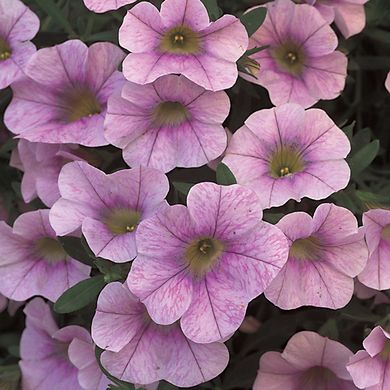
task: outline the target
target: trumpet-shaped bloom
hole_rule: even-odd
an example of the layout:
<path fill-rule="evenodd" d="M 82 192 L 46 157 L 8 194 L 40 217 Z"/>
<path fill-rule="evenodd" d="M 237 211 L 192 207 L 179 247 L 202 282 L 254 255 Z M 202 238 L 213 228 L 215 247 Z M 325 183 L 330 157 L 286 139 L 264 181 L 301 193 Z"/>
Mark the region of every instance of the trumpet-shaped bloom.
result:
<path fill-rule="evenodd" d="M 84 0 L 85 6 L 89 9 L 97 13 L 103 13 L 111 10 L 115 10 L 125 5 L 130 4 L 135 2 L 137 0 Z"/>
<path fill-rule="evenodd" d="M 389 260 L 390 256 L 390 211 L 382 209 L 373 209 L 363 214 L 363 223 L 365 230 L 365 235 L 367 244 L 369 251 L 369 257 L 367 265 L 363 271 L 359 274 L 358 278 L 364 285 L 377 290 L 386 290 L 390 288 L 390 264 Z"/>
<path fill-rule="evenodd" d="M 324 19 L 329 23 L 335 22 L 335 23 L 345 38 L 348 38 L 361 32 L 365 25 L 365 17 L 364 4 L 369 0 L 306 0 L 307 3 L 314 5 Z"/>
<path fill-rule="evenodd" d="M 355 355 L 351 357 L 347 366 L 347 369 L 351 375 L 355 384 L 359 389 L 376 390 L 384 390 L 390 388 L 390 333 L 386 331 L 381 327 L 377 325 L 365 339 L 363 342 L 364 350 L 358 351 Z"/>
<path fill-rule="evenodd" d="M 26 140 L 21 139 L 18 143 L 18 147 L 12 153 L 10 165 L 19 169 L 24 172 L 21 184 L 21 191 L 23 198 L 26 203 L 30 202 L 38 196 L 47 207 L 51 207 L 60 197 L 58 186 L 58 176 L 64 164 L 72 160 L 78 160 L 83 159 L 77 153 L 77 146 L 69 145 L 54 144 L 32 143 Z"/>
<path fill-rule="evenodd" d="M 78 381 L 77 376 L 78 370 L 70 361 L 68 357 L 68 347 L 74 338 L 84 339 L 88 339 L 89 335 L 87 330 L 79 326 L 69 326 L 59 329 L 53 318 L 49 306 L 40 298 L 36 298 L 27 304 L 24 310 L 26 317 L 26 327 L 22 335 L 20 348 L 21 354 L 21 360 L 19 363 L 22 374 L 22 388 L 25 390 L 71 390 L 83 390 Z"/>
<path fill-rule="evenodd" d="M 132 383 L 147 384 L 163 379 L 181 387 L 187 387 L 194 386 L 212 379 L 224 370 L 228 362 L 229 356 L 227 348 L 221 343 L 197 344 L 185 337 L 178 323 L 165 326 L 154 323 L 149 316 L 144 305 L 129 291 L 126 285 L 117 282 L 108 284 L 99 296 L 96 313 L 92 325 L 92 335 L 95 342 L 98 346 L 107 349 L 101 356 L 101 361 L 104 367 L 113 375 L 118 378 Z M 115 328 L 115 333 L 111 330 Z"/>
<path fill-rule="evenodd" d="M 236 62 L 246 51 L 248 44 L 248 37 L 244 27 L 237 18 L 231 15 L 226 15 L 214 22 L 210 23 L 207 11 L 201 0 L 165 0 L 161 6 L 161 11 L 148 2 L 141 2 L 129 10 L 119 31 L 119 43 L 131 52 L 124 61 L 123 66 L 124 76 L 130 81 L 140 84 L 151 83 L 161 76 L 169 74 L 182 74 L 195 83 L 206 89 L 215 91 L 230 88 L 235 83 L 238 74 Z"/>
<path fill-rule="evenodd" d="M 38 210 L 25 213 L 17 218 L 12 228 L 2 221 L 0 223 L 0 292 L 8 298 L 19 301 L 28 299 L 36 295 L 40 295 L 54 302 L 65 291 L 80 281 L 88 278 L 91 268 L 68 256 L 57 239 L 54 231 L 49 224 L 49 210 Z"/>
<path fill-rule="evenodd" d="M 237 330 L 244 318 L 247 305 L 251 300 L 260 295 L 276 276 L 286 261 L 288 249 L 286 239 L 279 229 L 260 220 L 262 213 L 257 197 L 252 191 L 238 185 L 228 186 L 219 186 L 213 183 L 196 184 L 190 191 L 187 200 L 188 207 L 176 205 L 167 208 L 157 215 L 141 223 L 137 233 L 138 255 L 133 264 L 127 281 L 130 289 L 145 304 L 152 319 L 159 324 L 168 325 L 180 319 L 181 328 L 186 336 L 194 342 L 211 342 L 225 339 Z"/>
<path fill-rule="evenodd" d="M 359 274 L 366 264 L 368 255 L 363 229 L 359 229 L 356 218 L 349 210 L 330 204 L 322 204 L 316 209 L 313 218 L 302 212 L 291 213 L 282 218 L 277 225 L 285 234 L 289 242 L 290 248 L 288 261 L 265 292 L 266 298 L 282 309 L 291 309 L 307 305 L 337 309 L 345 306 L 352 297 L 354 289 L 354 282 L 353 278 Z"/>
<path fill-rule="evenodd" d="M 78 40 L 71 40 L 53 47 L 40 49 L 30 59 L 26 65 L 25 72 L 28 77 L 13 83 L 13 98 L 5 113 L 4 121 L 9 129 L 20 137 L 33 142 L 54 143 L 75 143 L 87 146 L 99 146 L 108 144 L 103 135 L 103 126 L 108 97 L 123 84 L 123 78 L 117 68 L 125 54 L 116 46 L 110 43 L 97 43 L 88 48 L 84 43 Z"/>
<path fill-rule="evenodd" d="M 321 99 L 327 100 L 336 98 L 344 88 L 347 71 L 347 57 L 342 53 L 335 50 L 338 44 L 337 36 L 315 8 L 307 4 L 296 4 L 289 0 L 276 0 L 267 4 L 267 15 L 263 25 L 251 36 L 249 48 L 267 46 L 268 48 L 250 56 L 259 63 L 261 69 L 256 79 L 250 76 L 241 74 L 247 80 L 261 85 L 267 89 L 273 104 L 278 105 L 289 102 L 298 103 L 305 107 L 310 107 Z"/>
<path fill-rule="evenodd" d="M 38 17 L 27 7 L 19 0 L 0 0 L 0 89 L 5 88 L 23 76 L 23 69 L 26 63 L 36 50 L 35 45 L 29 41 L 38 33 L 40 23 Z"/>
<path fill-rule="evenodd" d="M 123 157 L 130 166 L 150 166 L 166 172 L 176 167 L 197 167 L 205 164 L 221 155 L 227 146 L 227 137 L 222 125 L 229 113 L 230 107 L 229 99 L 226 93 L 222 91 L 216 92 L 207 91 L 182 76 L 169 75 L 163 77 L 148 85 L 137 85 L 129 82 L 124 85 L 122 93 L 118 92 L 111 97 L 108 104 L 108 111 L 105 124 L 105 136 L 110 143 L 123 149 Z"/>
<path fill-rule="evenodd" d="M 356 390 L 349 374 L 345 367 L 353 353 L 350 350 L 340 343 L 321 336 L 316 333 L 307 331 L 303 331 L 294 335 L 289 341 L 282 353 L 276 352 L 268 352 L 263 355 L 260 360 L 260 365 L 257 377 L 252 390 Z"/>
<path fill-rule="evenodd" d="M 85 390 L 106 390 L 111 382 L 103 373 L 99 367 L 95 353 L 93 342 L 89 334 L 87 334 L 82 338 L 75 337 L 71 342 L 68 349 L 68 354 L 70 362 L 78 369 L 78 381 L 81 387 Z"/>
<path fill-rule="evenodd" d="M 65 165 L 60 174 L 58 183 L 61 197 L 54 205 L 50 212 L 50 222 L 57 234 L 61 236 L 77 231 L 80 227 L 91 249 L 95 255 L 117 262 L 126 262 L 132 260 L 137 254 L 135 239 L 135 233 L 140 222 L 154 215 L 158 210 L 166 205 L 165 198 L 169 189 L 169 184 L 165 175 L 155 169 L 142 167 L 118 171 L 109 175 L 97 169 L 82 161 L 76 161 Z"/>
<path fill-rule="evenodd" d="M 264 208 L 283 205 L 290 199 L 300 201 L 302 197 L 308 197 L 314 199 L 323 199 L 347 186 L 350 176 L 350 170 L 345 160 L 350 150 L 350 144 L 346 135 L 334 123 L 324 111 L 317 109 L 310 109 L 306 111 L 300 106 L 296 104 L 285 104 L 278 107 L 259 111 L 253 114 L 245 121 L 245 125 L 234 134 L 230 142 L 223 162 L 231 169 L 239 183 L 252 189 L 258 194 Z"/>

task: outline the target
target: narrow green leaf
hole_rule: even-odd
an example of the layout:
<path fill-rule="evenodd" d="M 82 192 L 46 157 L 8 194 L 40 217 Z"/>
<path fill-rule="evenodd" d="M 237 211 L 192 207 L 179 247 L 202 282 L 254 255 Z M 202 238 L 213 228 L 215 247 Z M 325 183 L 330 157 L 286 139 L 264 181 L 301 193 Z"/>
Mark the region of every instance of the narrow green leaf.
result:
<path fill-rule="evenodd" d="M 265 7 L 259 7 L 242 15 L 240 19 L 242 23 L 245 27 L 249 36 L 252 36 L 258 29 L 263 23 L 266 17 L 267 11 Z"/>
<path fill-rule="evenodd" d="M 358 322 L 362 322 L 375 323 L 381 319 L 381 317 L 371 312 L 369 308 L 360 303 L 358 299 L 353 298 L 351 302 L 345 307 L 340 310 L 342 316 L 348 319 Z"/>
<path fill-rule="evenodd" d="M 58 22 L 64 29 L 69 35 L 75 36 L 76 34 L 67 18 L 63 13 L 61 9 L 53 0 L 35 0 L 36 4 L 48 15 Z"/>
<path fill-rule="evenodd" d="M 348 125 L 343 127 L 342 129 L 343 131 L 347 136 L 351 143 L 353 136 L 353 130 L 355 126 L 356 122 L 357 121 L 353 121 L 352 123 Z"/>
<path fill-rule="evenodd" d="M 318 331 L 318 333 L 324 337 L 328 337 L 334 340 L 338 340 L 339 336 L 339 331 L 337 326 L 337 322 L 335 318 L 330 318 L 324 323 Z"/>
<path fill-rule="evenodd" d="M 222 14 L 222 12 L 218 5 L 217 0 L 201 0 L 202 2 L 205 6 L 208 12 L 210 19 L 213 21 L 217 20 Z"/>
<path fill-rule="evenodd" d="M 62 237 L 58 237 L 58 239 L 62 245 L 67 254 L 78 261 L 90 266 L 93 266 L 93 260 L 83 244 L 80 238 L 67 236 Z"/>
<path fill-rule="evenodd" d="M 194 185 L 194 183 L 175 182 L 174 182 L 172 183 L 175 189 L 179 192 L 187 196 L 190 190 Z"/>
<path fill-rule="evenodd" d="M 91 278 L 84 280 L 80 282 L 63 293 L 59 298 L 54 305 L 54 309 L 56 312 L 61 314 L 74 312 L 86 306 L 97 298 L 98 295 L 105 285 L 104 275 L 98 275 Z"/>
<path fill-rule="evenodd" d="M 237 182 L 233 174 L 230 170 L 225 164 L 221 163 L 217 165 L 216 174 L 217 183 L 221 185 L 228 185 L 237 184 Z"/>
<path fill-rule="evenodd" d="M 349 165 L 351 169 L 352 174 L 353 178 L 360 174 L 363 170 L 369 166 L 378 154 L 380 146 L 379 140 L 375 140 L 365 146 L 355 153 L 349 160 Z"/>
<path fill-rule="evenodd" d="M 268 45 L 263 45 L 265 46 L 255 47 L 246 51 L 244 55 L 249 56 L 250 56 L 266 49 L 270 46 Z"/>

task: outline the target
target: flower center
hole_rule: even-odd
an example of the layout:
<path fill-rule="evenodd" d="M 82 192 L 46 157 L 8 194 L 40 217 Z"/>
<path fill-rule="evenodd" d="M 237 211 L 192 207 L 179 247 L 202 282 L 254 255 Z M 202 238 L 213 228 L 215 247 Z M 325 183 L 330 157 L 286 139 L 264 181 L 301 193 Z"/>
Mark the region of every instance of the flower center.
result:
<path fill-rule="evenodd" d="M 105 223 L 107 227 L 113 234 L 117 235 L 134 232 L 136 229 L 141 217 L 140 213 L 134 210 L 130 209 L 117 209 L 112 211 L 107 215 L 105 219 Z"/>
<path fill-rule="evenodd" d="M 91 117 L 102 112 L 102 108 L 95 95 L 91 90 L 86 87 L 76 87 L 63 92 L 59 97 L 61 106 L 65 107 L 61 113 L 61 117 L 65 122 L 70 123 L 77 121 L 83 118 Z"/>
<path fill-rule="evenodd" d="M 64 260 L 67 256 L 67 255 L 61 244 L 55 239 L 49 237 L 45 237 L 38 240 L 35 245 L 36 249 L 38 255 L 44 258 L 47 262 L 51 263 L 55 263 Z"/>
<path fill-rule="evenodd" d="M 386 225 L 383 229 L 381 233 L 381 238 L 385 240 L 390 240 L 390 224 Z"/>
<path fill-rule="evenodd" d="M 316 389 L 321 386 L 325 386 L 322 388 L 329 388 L 325 385 L 329 385 L 336 381 L 337 379 L 336 375 L 329 369 L 325 367 L 321 366 L 316 366 L 309 369 L 302 374 L 300 386 L 306 389 Z"/>
<path fill-rule="evenodd" d="M 159 47 L 162 52 L 183 55 L 188 55 L 195 54 L 199 52 L 201 47 L 200 42 L 200 38 L 197 32 L 186 26 L 178 26 L 169 30 L 164 34 Z"/>
<path fill-rule="evenodd" d="M 313 236 L 308 237 L 295 240 L 289 250 L 289 257 L 293 258 L 297 260 L 309 260 L 313 261 L 319 259 L 321 248 L 320 244 L 319 239 Z"/>
<path fill-rule="evenodd" d="M 281 70 L 291 74 L 294 76 L 299 76 L 302 72 L 304 68 L 305 62 L 306 57 L 304 51 L 300 46 L 293 42 L 289 41 L 271 50 L 271 54 L 274 59 Z"/>
<path fill-rule="evenodd" d="M 282 146 L 271 156 L 270 163 L 270 173 L 273 178 L 281 178 L 287 176 L 303 171 L 304 167 L 304 162 L 299 151 L 295 148 L 290 146 Z"/>
<path fill-rule="evenodd" d="M 223 251 L 223 244 L 219 240 L 212 238 L 207 237 L 203 237 L 194 240 L 190 243 L 185 252 L 185 257 L 186 261 L 189 266 L 191 272 L 196 276 L 200 277 L 207 273 L 211 268 L 215 265 Z"/>
<path fill-rule="evenodd" d="M 11 57 L 12 51 L 10 47 L 4 39 L 0 37 L 0 62 L 8 59 Z"/>
<path fill-rule="evenodd" d="M 190 116 L 188 111 L 185 106 L 178 102 L 168 101 L 158 104 L 153 111 L 152 115 L 153 125 L 157 127 L 166 126 L 173 127 L 181 124 L 187 120 Z"/>

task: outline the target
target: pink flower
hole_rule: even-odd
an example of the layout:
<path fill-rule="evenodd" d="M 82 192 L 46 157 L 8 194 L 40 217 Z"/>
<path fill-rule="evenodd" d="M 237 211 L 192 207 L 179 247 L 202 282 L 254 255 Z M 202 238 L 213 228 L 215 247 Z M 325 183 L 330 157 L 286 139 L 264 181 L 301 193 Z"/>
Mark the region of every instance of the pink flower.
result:
<path fill-rule="evenodd" d="M 229 99 L 226 93 L 222 91 L 216 92 L 207 91 L 182 76 L 170 75 L 163 77 L 148 85 L 139 85 L 128 82 L 124 85 L 122 93 L 118 92 L 111 97 L 108 104 L 108 111 L 105 124 L 105 136 L 110 143 L 123 149 L 123 157 L 130 166 L 150 166 L 165 172 L 169 171 L 176 167 L 197 167 L 205 164 L 221 155 L 227 146 L 226 135 L 222 125 L 229 113 L 230 107 Z"/>
<path fill-rule="evenodd" d="M 36 50 L 35 45 L 29 41 L 38 33 L 40 23 L 38 17 L 27 7 L 20 0 L 0 0 L 0 89 L 5 88 L 23 76 L 23 69 L 25 64 L 31 56 Z"/>
<path fill-rule="evenodd" d="M 315 8 L 306 4 L 296 4 L 289 0 L 276 0 L 265 5 L 268 11 L 266 19 L 262 26 L 252 35 L 249 47 L 260 47 L 266 45 L 270 47 L 250 56 L 260 64 L 260 71 L 257 79 L 243 74 L 242 77 L 267 89 L 273 104 L 278 105 L 289 102 L 299 103 L 306 108 L 311 106 L 321 99 L 333 99 L 339 96 L 344 87 L 347 71 L 347 57 L 342 53 L 335 50 L 338 44 L 337 36 Z"/>
<path fill-rule="evenodd" d="M 180 319 L 181 327 L 185 336 L 195 342 L 206 343 L 225 339 L 238 329 L 244 318 L 248 302 L 260 295 L 278 273 L 286 261 L 288 248 L 283 234 L 275 227 L 260 220 L 262 213 L 257 197 L 253 192 L 238 185 L 226 186 L 219 186 L 213 183 L 196 184 L 190 191 L 187 200 L 188 207 L 176 205 L 167 208 L 157 215 L 141 223 L 137 233 L 138 255 L 133 264 L 127 282 L 130 289 L 145 305 L 153 321 L 163 325 L 171 324 Z"/>
<path fill-rule="evenodd" d="M 94 344 L 89 334 L 87 334 L 82 338 L 75 337 L 71 342 L 68 349 L 68 354 L 70 362 L 78 369 L 78 381 L 83 390 L 106 390 L 111 382 L 102 372 L 99 366 L 95 355 Z"/>
<path fill-rule="evenodd" d="M 101 361 L 104 367 L 113 375 L 119 379 L 133 383 L 148 384 L 164 379 L 179 387 L 187 387 L 194 386 L 212 379 L 223 371 L 227 365 L 229 357 L 227 348 L 221 343 L 197 344 L 187 339 L 181 330 L 178 323 L 165 326 L 158 325 L 151 320 L 144 305 L 121 283 L 116 282 L 108 284 L 99 296 L 96 313 L 92 325 L 92 336 L 96 344 L 101 347 L 107 349 L 101 356 Z M 115 332 L 111 331 L 115 328 Z"/>
<path fill-rule="evenodd" d="M 329 23 L 335 22 L 335 23 L 345 38 L 348 38 L 361 32 L 365 26 L 365 15 L 364 4 L 369 0 L 306 0 L 307 3 L 314 5 L 324 19 Z"/>
<path fill-rule="evenodd" d="M 85 6 L 89 9 L 97 13 L 101 13 L 112 10 L 115 10 L 125 5 L 130 4 L 135 2 L 137 0 L 84 0 Z"/>
<path fill-rule="evenodd" d="M 347 186 L 350 176 L 350 170 L 345 160 L 350 150 L 350 144 L 346 135 L 334 123 L 324 111 L 317 109 L 305 110 L 297 104 L 285 104 L 276 108 L 261 110 L 253 114 L 246 120 L 245 125 L 234 134 L 230 142 L 223 162 L 231 169 L 239 183 L 252 189 L 258 194 L 264 208 L 268 208 L 282 205 L 290 199 L 300 201 L 302 197 L 308 197 L 312 199 L 323 199 Z"/>
<path fill-rule="evenodd" d="M 0 313 L 4 311 L 7 308 L 8 304 L 8 299 L 4 296 L 1 294 L 0 295 Z"/>
<path fill-rule="evenodd" d="M 265 291 L 266 298 L 282 309 L 291 309 L 307 305 L 337 309 L 345 306 L 352 297 L 354 289 L 354 282 L 353 278 L 359 274 L 366 264 L 368 255 L 363 230 L 358 228 L 357 220 L 349 210 L 330 204 L 322 204 L 316 210 L 312 219 L 308 214 L 301 212 L 291 213 L 282 218 L 277 225 L 285 234 L 289 242 L 290 248 L 288 261 L 281 271 Z"/>
<path fill-rule="evenodd" d="M 16 220 L 12 228 L 2 221 L 0 223 L 0 292 L 10 299 L 21 301 L 28 299 L 36 295 L 40 295 L 54 302 L 63 292 L 82 280 L 87 279 L 91 268 L 68 256 L 57 239 L 54 231 L 49 224 L 49 210 L 37 210 L 22 214 Z"/>
<path fill-rule="evenodd" d="M 77 161 L 65 165 L 60 174 L 58 183 L 61 197 L 53 206 L 50 213 L 50 222 L 57 234 L 61 236 L 77 231 L 81 227 L 88 244 L 95 255 L 117 262 L 126 262 L 132 260 L 137 254 L 135 239 L 135 232 L 139 223 L 143 220 L 151 217 L 162 207 L 166 205 L 165 197 L 169 189 L 169 184 L 165 175 L 155 169 L 142 167 L 118 171 L 109 175 L 97 169 L 82 161 Z"/>
<path fill-rule="evenodd" d="M 0 295 L 0 313 L 7 309 L 7 311 L 10 316 L 14 316 L 19 308 L 25 304 L 25 302 L 23 301 L 16 301 L 7 299 L 6 297 L 1 294 Z"/>
<path fill-rule="evenodd" d="M 62 167 L 66 163 L 73 160 L 78 160 L 82 158 L 76 155 L 78 146 L 69 145 L 53 144 L 34 143 L 21 139 L 18 144 L 18 148 L 13 150 L 11 158 L 10 165 L 23 171 L 24 173 L 21 184 L 21 190 L 23 199 L 27 204 L 38 196 L 46 206 L 51 207 L 60 196 L 58 186 L 58 177 Z"/>
<path fill-rule="evenodd" d="M 355 355 L 351 357 L 347 366 L 347 369 L 351 375 L 355 384 L 359 389 L 376 390 L 385 390 L 390 388 L 390 333 L 386 331 L 377 325 L 365 339 L 363 342 L 364 350 L 358 351 Z"/>
<path fill-rule="evenodd" d="M 209 168 L 215 171 L 216 171 L 217 167 L 222 161 L 225 156 L 226 151 L 227 147 L 222 154 L 217 158 L 211 161 L 207 164 Z M 227 142 L 229 143 L 231 139 L 233 134 L 231 132 L 227 127 L 225 127 L 225 131 L 227 136 Z"/>
<path fill-rule="evenodd" d="M 53 318 L 48 305 L 40 298 L 36 298 L 27 304 L 24 310 L 26 317 L 26 327 L 22 335 L 21 342 L 21 360 L 19 363 L 22 373 L 22 386 L 23 390 L 82 390 L 78 382 L 77 375 L 78 369 L 73 366 L 68 357 L 68 349 L 69 345 L 74 338 L 85 339 L 89 337 L 87 330 L 78 326 L 68 326 L 59 330 Z"/>
<path fill-rule="evenodd" d="M 389 72 L 386 78 L 385 82 L 385 86 L 389 93 L 390 93 L 390 72 Z"/>
<path fill-rule="evenodd" d="M 350 350 L 340 343 L 321 336 L 316 333 L 307 331 L 303 331 L 296 334 L 290 339 L 282 353 L 276 352 L 268 352 L 263 355 L 260 360 L 260 365 L 257 377 L 252 390 L 352 390 L 356 389 L 351 380 L 351 377 L 345 367 L 352 354 Z"/>
<path fill-rule="evenodd" d="M 117 68 L 124 55 L 118 47 L 110 43 L 96 43 L 89 48 L 82 42 L 78 40 L 71 40 L 53 47 L 41 49 L 32 56 L 25 68 L 25 72 L 28 77 L 13 83 L 13 98 L 5 113 L 4 121 L 8 128 L 20 137 L 33 142 L 56 143 L 76 143 L 88 146 L 99 146 L 108 144 L 103 135 L 103 125 L 108 97 L 123 84 L 123 78 Z"/>
<path fill-rule="evenodd" d="M 378 290 L 386 290 L 390 288 L 390 264 L 389 260 L 390 254 L 390 211 L 382 209 L 372 209 L 363 214 L 363 223 L 365 230 L 365 235 L 367 244 L 369 251 L 369 257 L 367 265 L 359 275 L 358 278 L 360 282 L 369 287 Z"/>
<path fill-rule="evenodd" d="M 145 2 L 138 4 L 129 10 L 119 31 L 119 43 L 131 52 L 124 61 L 123 66 L 124 76 L 130 81 L 140 84 L 146 84 L 155 81 L 158 77 L 169 74 L 182 74 L 195 83 L 206 89 L 216 91 L 229 88 L 235 83 L 238 74 L 236 62 L 246 51 L 248 43 L 248 37 L 245 29 L 238 19 L 231 15 L 226 15 L 215 22 L 210 23 L 207 11 L 201 0 L 166 0 L 162 3 L 160 12 L 152 4 Z"/>

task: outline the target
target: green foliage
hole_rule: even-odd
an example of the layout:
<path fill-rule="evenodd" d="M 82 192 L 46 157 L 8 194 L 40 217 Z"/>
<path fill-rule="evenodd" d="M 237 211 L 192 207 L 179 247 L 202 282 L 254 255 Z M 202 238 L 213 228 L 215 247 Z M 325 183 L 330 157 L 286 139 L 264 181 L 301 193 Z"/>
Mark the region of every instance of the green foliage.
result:
<path fill-rule="evenodd" d="M 263 23 L 266 17 L 267 11 L 268 10 L 264 7 L 259 7 L 243 14 L 240 19 L 242 23 L 245 27 L 249 36 L 252 36 L 258 29 Z"/>
<path fill-rule="evenodd" d="M 217 183 L 221 185 L 229 185 L 236 184 L 237 182 L 233 174 L 229 168 L 223 163 L 219 163 L 216 170 L 216 175 Z"/>
<path fill-rule="evenodd" d="M 220 9 L 218 5 L 217 0 L 201 0 L 207 9 L 210 19 L 210 20 L 214 21 L 218 19 L 222 14 L 222 10 Z"/>
<path fill-rule="evenodd" d="M 106 284 L 105 279 L 103 275 L 98 275 L 82 281 L 78 283 L 63 293 L 58 299 L 54 305 L 54 310 L 58 313 L 64 314 L 73 312 L 83 308 L 89 304 L 95 301 L 100 292 Z"/>

